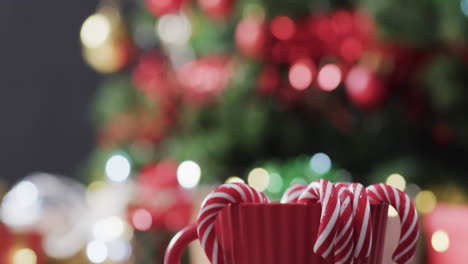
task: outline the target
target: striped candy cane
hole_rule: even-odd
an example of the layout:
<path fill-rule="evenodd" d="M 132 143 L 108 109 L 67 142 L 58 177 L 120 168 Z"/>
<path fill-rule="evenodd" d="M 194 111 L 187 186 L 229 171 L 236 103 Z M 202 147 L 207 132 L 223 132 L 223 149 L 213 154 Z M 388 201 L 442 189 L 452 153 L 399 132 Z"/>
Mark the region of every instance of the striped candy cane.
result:
<path fill-rule="evenodd" d="M 311 183 L 301 195 L 299 198 L 298 203 L 308 203 L 319 202 L 322 206 L 322 210 L 319 228 L 316 242 L 314 246 L 314 252 L 324 258 L 328 257 L 333 249 L 335 237 L 337 229 L 337 223 L 340 212 L 340 202 L 338 197 L 338 193 L 333 184 L 325 180 L 318 180 Z"/>
<path fill-rule="evenodd" d="M 368 257 L 370 253 L 372 246 L 372 224 L 370 206 L 368 198 L 365 187 L 358 183 L 354 183 L 349 186 L 353 201 L 354 215 L 354 259 L 362 259 Z"/>
<path fill-rule="evenodd" d="M 226 206 L 231 204 L 247 202 L 264 203 L 269 203 L 268 198 L 262 193 L 243 183 L 231 183 L 225 184 L 217 188 L 207 196 L 202 204 L 197 220 L 197 231 L 200 242 L 207 256 L 213 264 L 224 264 L 225 262 L 223 253 L 217 239 L 214 226 L 215 224 L 216 217 L 221 210 Z"/>
<path fill-rule="evenodd" d="M 335 239 L 334 258 L 336 264 L 348 264 L 353 263 L 354 240 L 353 237 L 353 228 L 354 222 L 352 197 L 351 193 L 348 189 L 348 185 L 340 183 L 335 183 L 334 185 L 338 192 L 338 196 L 340 200 L 340 213 L 338 221 L 337 230 L 337 234 Z"/>
<path fill-rule="evenodd" d="M 401 231 L 399 244 L 392 257 L 394 261 L 400 264 L 409 264 L 415 255 L 419 233 L 418 215 L 416 210 L 409 197 L 403 192 L 391 186 L 383 184 L 377 184 L 366 187 L 367 193 L 371 202 L 374 203 L 387 203 L 394 207 L 398 213 L 401 223 Z"/>
<path fill-rule="evenodd" d="M 291 185 L 285 192 L 280 201 L 282 203 L 295 203 L 298 201 L 299 197 L 307 187 L 307 185 L 299 183 L 298 183 Z"/>

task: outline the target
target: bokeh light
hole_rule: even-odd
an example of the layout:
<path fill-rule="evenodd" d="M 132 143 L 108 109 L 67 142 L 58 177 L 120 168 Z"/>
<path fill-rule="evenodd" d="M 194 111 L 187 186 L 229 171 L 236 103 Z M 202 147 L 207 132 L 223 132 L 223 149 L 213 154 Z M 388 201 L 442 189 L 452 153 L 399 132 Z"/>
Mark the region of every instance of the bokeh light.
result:
<path fill-rule="evenodd" d="M 297 177 L 298 178 L 294 178 L 292 179 L 290 184 L 288 185 L 299 184 L 308 184 L 307 180 L 303 178 Z"/>
<path fill-rule="evenodd" d="M 321 174 L 325 174 L 329 172 L 331 168 L 332 165 L 331 160 L 327 154 L 323 153 L 315 153 L 317 154 L 313 155 L 311 159 L 309 164 L 311 169 L 316 173 Z"/>
<path fill-rule="evenodd" d="M 425 214 L 432 212 L 435 208 L 436 207 L 437 199 L 433 192 L 426 190 L 419 192 L 416 196 L 414 200 L 415 205 L 419 212 Z"/>
<path fill-rule="evenodd" d="M 108 39 L 111 32 L 111 24 L 108 17 L 102 14 L 98 13 L 92 15 L 86 19 L 82 26 L 80 33 L 80 37 L 83 45 L 90 48 L 94 48 L 101 45 Z"/>
<path fill-rule="evenodd" d="M 245 182 L 242 178 L 235 176 L 231 176 L 233 177 L 229 177 L 225 182 L 226 183 L 245 183 Z"/>
<path fill-rule="evenodd" d="M 152 217 L 150 213 L 147 210 L 143 209 L 137 209 L 133 214 L 132 218 L 132 222 L 135 228 L 136 229 L 140 231 L 146 231 L 150 229 L 152 225 Z"/>
<path fill-rule="evenodd" d="M 436 252 L 443 252 L 449 249 L 450 245 L 450 240 L 448 234 L 443 230 L 437 230 L 432 234 L 431 241 L 432 246 Z"/>
<path fill-rule="evenodd" d="M 272 19 L 270 26 L 270 29 L 273 35 L 277 38 L 281 40 L 286 40 L 291 39 L 294 35 L 296 30 L 296 26 L 293 20 L 290 18 L 286 16 L 278 16 Z"/>
<path fill-rule="evenodd" d="M 269 180 L 270 182 L 267 188 L 268 191 L 272 193 L 278 193 L 282 190 L 283 186 L 283 180 L 281 176 L 277 173 L 276 173 L 272 172 L 274 173 L 269 173 Z"/>
<path fill-rule="evenodd" d="M 398 215 L 398 213 L 394 207 L 390 206 L 389 205 L 388 212 L 388 217 L 397 217 Z"/>
<path fill-rule="evenodd" d="M 288 75 L 290 84 L 294 89 L 299 90 L 304 90 L 308 88 L 312 83 L 315 73 L 315 67 L 312 61 L 308 59 L 299 59 L 293 63 L 289 70 L 289 74 Z"/>
<path fill-rule="evenodd" d="M 259 191 L 263 191 L 269 186 L 270 180 L 270 176 L 268 172 L 265 169 L 261 168 L 255 168 L 249 173 L 248 178 L 248 184 L 252 187 Z"/>
<path fill-rule="evenodd" d="M 168 14 L 161 17 L 157 23 L 156 30 L 158 34 L 162 41 L 168 44 L 177 45 L 183 45 L 187 43 L 190 38 L 191 34 L 191 25 L 189 19 L 182 13 L 178 14 Z"/>
<path fill-rule="evenodd" d="M 321 89 L 325 91 L 332 91 L 336 89 L 340 83 L 342 79 L 342 75 L 341 70 L 337 65 L 333 64 L 327 64 L 322 67 L 319 71 L 317 79 L 318 84 Z"/>
<path fill-rule="evenodd" d="M 197 186 L 200 180 L 201 176 L 201 168 L 196 162 L 188 160 L 187 161 L 183 161 L 178 167 L 177 172 L 177 178 L 179 183 L 183 188 L 187 188 L 188 189 L 193 188 Z"/>
<path fill-rule="evenodd" d="M 348 75 L 346 79 L 346 83 L 349 89 L 351 89 L 358 93 L 362 92 L 366 87 L 370 81 L 369 72 L 366 68 L 359 66 L 355 66 L 348 74 Z"/>
<path fill-rule="evenodd" d="M 28 248 L 24 248 L 16 251 L 13 255 L 12 260 L 12 264 L 36 264 L 37 262 L 37 257 L 34 251 Z"/>
<path fill-rule="evenodd" d="M 404 191 L 406 188 L 406 181 L 402 175 L 398 174 L 391 174 L 386 180 L 386 184 L 394 187 L 402 191 Z"/>
<path fill-rule="evenodd" d="M 30 181 L 24 180 L 15 185 L 3 198 L 1 212 L 1 216 L 4 223 L 11 227 L 21 229 L 30 227 L 38 221 L 41 213 L 41 206 L 39 200 L 39 191 L 35 184 Z"/>
<path fill-rule="evenodd" d="M 347 37 L 342 43 L 340 47 L 340 51 L 343 58 L 348 61 L 354 61 L 360 58 L 363 52 L 363 47 L 361 42 L 357 38 L 353 37 Z"/>
<path fill-rule="evenodd" d="M 108 255 L 108 251 L 106 246 L 104 242 L 100 241 L 93 241 L 89 242 L 86 248 L 86 254 L 89 260 L 94 263 L 101 263 L 105 261 L 107 259 Z"/>
<path fill-rule="evenodd" d="M 120 262 L 125 261 L 129 259 L 132 253 L 132 247 L 129 241 L 120 239 L 119 240 L 115 240 L 107 244 L 108 254 L 108 258 L 112 261 L 116 262 Z"/>
<path fill-rule="evenodd" d="M 121 154 L 116 154 L 112 156 L 111 156 L 106 163 L 105 167 L 106 177 L 112 181 L 118 182 L 122 182 L 126 180 L 130 175 L 131 171 L 131 164 L 129 158 Z"/>
<path fill-rule="evenodd" d="M 116 216 L 112 216 L 107 218 L 101 219 L 96 222 L 93 227 L 93 234 L 95 239 L 101 241 L 107 242 L 108 241 L 114 240 L 122 236 L 125 230 L 125 225 L 124 221 L 120 218 Z"/>
<path fill-rule="evenodd" d="M 461 0 L 460 3 L 461 10 L 464 15 L 467 16 L 468 16 L 468 0 Z"/>

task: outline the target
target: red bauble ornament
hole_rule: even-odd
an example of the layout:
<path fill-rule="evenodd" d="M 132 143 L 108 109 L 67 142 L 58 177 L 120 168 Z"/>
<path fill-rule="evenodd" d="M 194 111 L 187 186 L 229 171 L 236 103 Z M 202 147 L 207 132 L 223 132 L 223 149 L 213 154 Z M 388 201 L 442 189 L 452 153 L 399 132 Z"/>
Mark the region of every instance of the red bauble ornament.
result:
<path fill-rule="evenodd" d="M 197 0 L 199 6 L 203 12 L 211 18 L 219 20 L 224 19 L 230 14 L 233 7 L 234 2 L 233 1 L 235 0 Z"/>
<path fill-rule="evenodd" d="M 151 13 L 156 16 L 159 16 L 173 12 L 175 12 L 179 10 L 183 2 L 183 0 L 145 0 L 145 2 L 146 6 Z"/>
<path fill-rule="evenodd" d="M 187 63 L 181 67 L 178 73 L 179 81 L 180 82 L 184 99 L 189 103 L 206 103 L 215 100 L 220 93 L 224 90 L 231 76 L 232 71 L 229 58 L 221 56 L 209 56 L 207 57 L 203 57 Z"/>
<path fill-rule="evenodd" d="M 266 24 L 264 23 L 263 19 L 256 17 L 246 17 L 240 21 L 236 28 L 235 33 L 235 41 L 238 49 L 245 55 L 249 57 L 259 58 L 263 55 L 268 36 Z"/>
<path fill-rule="evenodd" d="M 363 66 L 357 65 L 350 70 L 347 76 L 345 81 L 346 87 L 346 91 L 348 96 L 353 103 L 359 107 L 366 109 L 372 109 L 381 104 L 385 96 L 385 90 L 383 82 L 377 75 L 376 73 L 371 71 Z"/>

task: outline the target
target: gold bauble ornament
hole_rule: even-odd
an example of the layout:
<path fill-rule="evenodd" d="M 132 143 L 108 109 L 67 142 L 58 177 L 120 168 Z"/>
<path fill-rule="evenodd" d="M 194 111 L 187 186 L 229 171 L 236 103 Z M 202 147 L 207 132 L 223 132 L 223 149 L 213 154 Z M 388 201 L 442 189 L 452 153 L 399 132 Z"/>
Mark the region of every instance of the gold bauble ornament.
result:
<path fill-rule="evenodd" d="M 127 29 L 123 23 L 121 16 L 117 8 L 109 6 L 101 8 L 95 13 L 88 17 L 84 22 L 81 28 L 80 35 L 83 56 L 86 62 L 95 70 L 102 73 L 112 73 L 121 70 L 130 60 L 134 50 L 134 46 L 129 36 Z"/>

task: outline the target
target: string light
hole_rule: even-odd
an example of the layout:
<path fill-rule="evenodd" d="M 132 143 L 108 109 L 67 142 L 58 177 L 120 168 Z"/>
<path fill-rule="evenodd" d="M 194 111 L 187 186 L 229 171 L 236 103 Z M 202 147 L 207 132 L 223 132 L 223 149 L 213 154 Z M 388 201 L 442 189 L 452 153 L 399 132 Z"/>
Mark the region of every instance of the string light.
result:
<path fill-rule="evenodd" d="M 330 159 L 329 156 L 324 153 L 318 153 L 314 155 L 313 155 L 310 161 L 310 168 L 315 172 L 319 174 L 325 174 L 329 172 L 332 164 Z"/>
<path fill-rule="evenodd" d="M 333 64 L 327 64 L 322 67 L 319 72 L 317 78 L 318 84 L 321 89 L 325 91 L 332 91 L 336 89 L 340 83 L 342 79 L 342 74 L 340 69 L 337 65 Z"/>
<path fill-rule="evenodd" d="M 104 262 L 107 258 L 108 254 L 108 251 L 106 245 L 101 241 L 92 241 L 90 242 L 89 242 L 86 248 L 86 254 L 89 260 L 94 263 L 100 263 Z"/>
<path fill-rule="evenodd" d="M 248 178 L 248 184 L 252 187 L 259 191 L 264 191 L 269 185 L 270 181 L 270 177 L 268 173 L 265 169 L 261 168 L 255 168 L 249 173 Z"/>
<path fill-rule="evenodd" d="M 388 217 L 394 217 L 398 216 L 398 213 L 394 207 L 390 206 L 389 205 L 388 212 Z"/>
<path fill-rule="evenodd" d="M 82 42 L 84 46 L 91 48 L 97 47 L 101 45 L 108 39 L 111 32 L 111 24 L 108 17 L 102 14 L 98 13 L 92 15 L 86 19 L 82 26 L 80 33 L 80 37 Z"/>
<path fill-rule="evenodd" d="M 450 244 L 450 240 L 448 234 L 443 230 L 437 230 L 432 234 L 431 241 L 432 246 L 436 252 L 444 252 L 449 249 Z"/>
<path fill-rule="evenodd" d="M 468 16 L 468 0 L 461 0 L 460 5 L 462 13 L 466 16 Z"/>
<path fill-rule="evenodd" d="M 272 19 L 270 26 L 270 29 L 273 35 L 277 38 L 281 40 L 287 40 L 293 37 L 295 33 L 296 27 L 294 21 L 290 18 L 286 16 L 278 16 Z"/>
<path fill-rule="evenodd" d="M 406 181 L 402 175 L 398 174 L 391 174 L 388 178 L 387 177 L 386 184 L 394 187 L 402 191 L 404 191 L 406 188 Z"/>
<path fill-rule="evenodd" d="M 28 248 L 24 248 L 15 252 L 12 259 L 12 264 L 36 264 L 37 262 L 37 257 L 34 251 Z"/>
<path fill-rule="evenodd" d="M 245 181 L 243 179 L 236 176 L 231 176 L 233 177 L 229 177 L 225 182 L 226 183 L 245 183 Z"/>
<path fill-rule="evenodd" d="M 188 160 L 183 162 L 178 166 L 177 173 L 177 178 L 180 185 L 184 188 L 190 189 L 196 187 L 198 184 L 200 180 L 201 176 L 201 168 L 196 162 Z"/>
<path fill-rule="evenodd" d="M 305 184 L 309 183 L 303 178 L 301 178 L 297 177 L 299 178 L 295 178 L 291 181 L 290 185 L 297 184 Z"/>
<path fill-rule="evenodd" d="M 121 154 L 116 154 L 112 156 L 111 156 L 106 163 L 105 169 L 106 175 L 111 181 L 120 182 L 122 182 L 126 180 L 129 176 L 131 172 L 131 165 L 129 159 L 125 156 Z"/>
<path fill-rule="evenodd" d="M 27 228 L 36 223 L 39 219 L 41 211 L 41 206 L 39 202 L 39 191 L 35 184 L 30 181 L 25 180 L 20 182 L 11 189 L 3 198 L 1 212 L 2 219 L 4 223 L 11 227 L 20 229 Z"/>
<path fill-rule="evenodd" d="M 425 214 L 429 213 L 433 211 L 436 205 L 437 199 L 433 192 L 426 190 L 419 192 L 416 196 L 414 201 L 415 205 L 419 212 Z"/>
<path fill-rule="evenodd" d="M 308 88 L 311 84 L 313 80 L 315 72 L 315 67 L 313 63 L 310 59 L 300 59 L 294 62 L 289 71 L 288 75 L 289 81 L 292 87 L 297 90 L 304 90 Z"/>
<path fill-rule="evenodd" d="M 118 262 L 122 262 L 127 260 L 130 258 L 132 251 L 132 247 L 129 241 L 120 239 L 119 240 L 115 240 L 107 244 L 108 252 L 108 257 L 111 261 Z"/>
<path fill-rule="evenodd" d="M 125 229 L 125 225 L 122 219 L 116 216 L 105 218 L 97 221 L 93 227 L 93 234 L 95 239 L 101 241 L 105 242 L 114 240 L 120 237 L 124 233 Z"/>
<path fill-rule="evenodd" d="M 150 213 L 147 210 L 143 209 L 137 209 L 133 214 L 132 218 L 132 222 L 136 229 L 140 231 L 146 231 L 150 229 L 152 225 L 152 217 Z"/>
<path fill-rule="evenodd" d="M 176 45 L 180 46 L 186 44 L 190 38 L 191 34 L 191 26 L 190 22 L 186 16 L 182 14 L 169 14 L 162 16 L 157 24 L 156 30 L 162 41 L 168 44 Z"/>
<path fill-rule="evenodd" d="M 283 186 L 283 180 L 281 176 L 279 174 L 275 173 L 269 173 L 269 176 L 270 182 L 267 188 L 268 191 L 272 193 L 278 193 L 282 190 Z"/>

